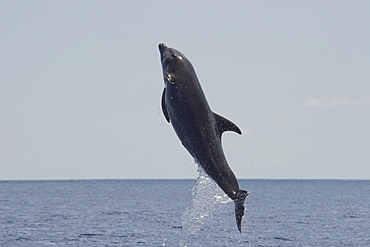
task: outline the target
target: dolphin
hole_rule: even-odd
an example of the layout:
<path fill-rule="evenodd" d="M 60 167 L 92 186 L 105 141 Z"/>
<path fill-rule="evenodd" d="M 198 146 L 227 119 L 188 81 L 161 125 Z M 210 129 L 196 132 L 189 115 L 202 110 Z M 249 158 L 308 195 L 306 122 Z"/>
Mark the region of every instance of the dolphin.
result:
<path fill-rule="evenodd" d="M 237 227 L 241 233 L 241 223 L 245 208 L 244 203 L 246 197 L 249 193 L 248 191 L 240 190 L 236 177 L 227 162 L 222 148 L 221 137 L 223 132 L 228 131 L 233 131 L 241 135 L 241 130 L 233 123 L 229 120 L 215 113 L 211 110 L 191 62 L 182 53 L 175 49 L 167 47 L 164 43 L 160 43 L 159 48 L 165 87 L 163 91 L 161 104 L 163 113 L 167 121 L 171 123 L 178 137 L 184 146 L 195 160 L 204 170 L 235 203 L 235 212 Z"/>

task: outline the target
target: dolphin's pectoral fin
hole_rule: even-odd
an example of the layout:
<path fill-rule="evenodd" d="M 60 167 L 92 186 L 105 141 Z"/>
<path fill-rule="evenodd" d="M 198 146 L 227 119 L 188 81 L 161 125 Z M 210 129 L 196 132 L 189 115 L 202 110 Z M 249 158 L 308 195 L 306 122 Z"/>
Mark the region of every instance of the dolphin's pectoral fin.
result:
<path fill-rule="evenodd" d="M 168 123 L 169 121 L 170 123 L 170 120 L 168 114 L 166 105 L 165 100 L 165 94 L 166 88 L 164 88 L 162 95 L 162 99 L 161 104 L 163 113 Z"/>
<path fill-rule="evenodd" d="M 219 128 L 220 136 L 223 132 L 228 131 L 233 131 L 241 135 L 242 133 L 241 131 L 234 123 L 227 119 L 215 113 L 213 113 L 215 117 L 217 124 L 218 130 Z"/>
<path fill-rule="evenodd" d="M 245 199 L 249 193 L 248 191 L 240 190 L 237 193 L 235 201 L 234 199 L 235 206 L 235 210 L 236 222 L 239 230 L 241 233 L 241 224 L 242 218 L 244 214 L 245 206 L 244 208 L 244 203 Z"/>

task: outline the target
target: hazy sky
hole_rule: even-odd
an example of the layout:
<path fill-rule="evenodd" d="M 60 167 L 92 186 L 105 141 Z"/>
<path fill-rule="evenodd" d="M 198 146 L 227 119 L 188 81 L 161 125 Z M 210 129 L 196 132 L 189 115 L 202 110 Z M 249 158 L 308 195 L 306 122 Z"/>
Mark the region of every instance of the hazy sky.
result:
<path fill-rule="evenodd" d="M 197 178 L 197 167 L 163 116 L 159 105 L 164 85 L 157 44 L 162 42 L 183 52 L 193 63 L 210 105 L 214 111 L 236 123 L 243 132 L 242 136 L 230 132 L 223 134 L 223 145 L 229 164 L 238 178 L 293 178 L 370 179 L 370 1 L 142 1 L 0 1 L 0 179 L 44 179 Z"/>

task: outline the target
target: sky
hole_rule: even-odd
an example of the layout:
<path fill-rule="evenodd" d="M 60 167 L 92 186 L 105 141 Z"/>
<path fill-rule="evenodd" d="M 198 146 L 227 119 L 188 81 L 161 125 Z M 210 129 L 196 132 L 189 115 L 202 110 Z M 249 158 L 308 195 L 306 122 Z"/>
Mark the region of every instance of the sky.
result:
<path fill-rule="evenodd" d="M 160 100 L 164 85 L 158 48 L 160 42 L 179 50 L 187 56 L 194 66 L 210 105 L 214 111 L 235 123 L 243 132 L 242 137 L 230 131 L 223 135 L 223 147 L 230 166 L 239 179 L 370 179 L 370 1 L 130 1 L 6 1 L 0 3 L 0 180 L 89 179 L 196 179 L 197 166 L 161 113 Z"/>

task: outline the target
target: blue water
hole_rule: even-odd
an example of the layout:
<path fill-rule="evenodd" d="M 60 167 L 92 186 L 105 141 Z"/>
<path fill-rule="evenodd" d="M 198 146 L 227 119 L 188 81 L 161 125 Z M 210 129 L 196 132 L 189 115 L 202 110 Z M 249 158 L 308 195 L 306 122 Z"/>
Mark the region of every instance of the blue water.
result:
<path fill-rule="evenodd" d="M 239 180 L 240 188 L 252 191 L 246 200 L 246 212 L 242 225 L 243 234 L 238 233 L 234 216 L 234 204 L 227 199 L 212 181 L 198 178 L 198 180 L 91 180 L 69 181 L 0 181 L 0 246 L 370 246 L 370 181 L 342 180 Z"/>

